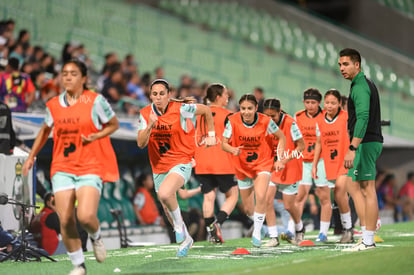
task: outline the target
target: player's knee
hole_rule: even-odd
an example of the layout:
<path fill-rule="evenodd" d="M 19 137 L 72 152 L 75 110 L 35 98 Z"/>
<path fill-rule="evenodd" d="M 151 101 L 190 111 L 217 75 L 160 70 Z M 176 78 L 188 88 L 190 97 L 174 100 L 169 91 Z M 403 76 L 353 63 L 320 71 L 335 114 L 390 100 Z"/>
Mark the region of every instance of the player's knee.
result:
<path fill-rule="evenodd" d="M 79 211 L 78 210 L 77 216 L 79 223 L 83 226 L 88 225 L 94 221 L 96 219 L 97 219 L 96 215 L 93 214 L 95 213 L 79 213 Z"/>

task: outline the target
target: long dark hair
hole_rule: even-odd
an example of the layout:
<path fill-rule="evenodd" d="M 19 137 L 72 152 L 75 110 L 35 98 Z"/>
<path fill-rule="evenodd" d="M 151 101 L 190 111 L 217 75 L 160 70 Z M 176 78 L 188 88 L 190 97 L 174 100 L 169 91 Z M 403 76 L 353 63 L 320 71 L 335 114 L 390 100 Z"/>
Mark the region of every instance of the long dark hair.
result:
<path fill-rule="evenodd" d="M 77 59 L 70 59 L 63 64 L 62 69 L 61 71 L 63 72 L 64 67 L 68 64 L 74 64 L 80 70 L 82 77 L 87 77 L 87 73 L 88 71 L 86 65 L 81 61 Z M 83 89 L 86 90 L 88 89 L 86 82 L 88 81 L 86 81 L 83 85 Z"/>
<path fill-rule="evenodd" d="M 209 85 L 206 90 L 206 95 L 203 99 L 203 103 L 206 105 L 215 101 L 217 97 L 218 96 L 222 96 L 223 92 L 224 92 L 225 86 L 219 83 L 215 83 L 210 85 Z"/>

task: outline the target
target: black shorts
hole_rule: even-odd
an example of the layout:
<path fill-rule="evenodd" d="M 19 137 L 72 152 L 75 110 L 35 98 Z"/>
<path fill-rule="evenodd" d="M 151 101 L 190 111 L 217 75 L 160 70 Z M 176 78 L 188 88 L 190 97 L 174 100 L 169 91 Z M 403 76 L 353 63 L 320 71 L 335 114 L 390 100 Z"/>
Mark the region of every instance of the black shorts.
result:
<path fill-rule="evenodd" d="M 197 174 L 196 178 L 200 183 L 202 193 L 204 194 L 208 193 L 218 187 L 221 192 L 225 193 L 232 188 L 232 187 L 237 185 L 237 183 L 234 179 L 234 175 L 230 174 L 217 175 L 211 174 Z"/>

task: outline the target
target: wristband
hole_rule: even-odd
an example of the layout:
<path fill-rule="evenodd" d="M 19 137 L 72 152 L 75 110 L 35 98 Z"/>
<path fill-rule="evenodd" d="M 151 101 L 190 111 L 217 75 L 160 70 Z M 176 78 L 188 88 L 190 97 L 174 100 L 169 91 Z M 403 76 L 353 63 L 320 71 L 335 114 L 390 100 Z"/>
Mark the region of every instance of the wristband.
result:
<path fill-rule="evenodd" d="M 215 137 L 215 131 L 208 131 L 208 137 Z"/>
<path fill-rule="evenodd" d="M 357 147 L 356 147 L 351 144 L 349 147 L 349 150 L 352 151 L 356 151 L 357 149 Z"/>

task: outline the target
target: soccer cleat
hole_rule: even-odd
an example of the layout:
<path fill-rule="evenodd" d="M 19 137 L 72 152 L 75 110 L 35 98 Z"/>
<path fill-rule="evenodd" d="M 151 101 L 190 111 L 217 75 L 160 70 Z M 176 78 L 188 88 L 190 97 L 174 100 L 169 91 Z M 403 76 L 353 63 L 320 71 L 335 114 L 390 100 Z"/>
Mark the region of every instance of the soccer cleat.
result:
<path fill-rule="evenodd" d="M 294 245 L 298 245 L 297 244 L 295 240 L 295 236 L 290 231 L 286 231 L 286 232 L 280 234 L 281 239 L 290 243 Z"/>
<path fill-rule="evenodd" d="M 186 232 L 186 236 L 185 240 L 181 243 L 178 249 L 176 256 L 179 257 L 183 257 L 187 256 L 188 252 L 188 251 L 192 246 L 194 242 L 194 241 L 191 236 L 191 235 Z"/>
<path fill-rule="evenodd" d="M 267 243 L 262 246 L 267 247 L 276 247 L 280 245 L 280 243 L 278 237 L 272 237 Z"/>
<path fill-rule="evenodd" d="M 374 235 L 374 242 L 377 243 L 381 243 L 385 241 L 379 236 L 377 235 Z"/>
<path fill-rule="evenodd" d="M 354 232 L 352 228 L 348 229 L 345 229 L 342 234 L 341 239 L 337 242 L 340 243 L 353 243 L 354 241 Z"/>
<path fill-rule="evenodd" d="M 224 243 L 224 241 L 222 237 L 221 228 L 220 230 L 220 225 L 215 222 L 206 228 L 210 235 L 210 241 L 211 243 L 220 244 Z"/>
<path fill-rule="evenodd" d="M 93 250 L 96 261 L 100 263 L 104 261 L 106 258 L 107 253 L 102 239 L 100 236 L 99 238 L 95 240 L 91 239 L 92 243 Z"/>
<path fill-rule="evenodd" d="M 315 241 L 317 242 L 324 243 L 328 241 L 328 239 L 326 235 L 322 233 L 319 233 L 319 235 L 317 239 Z"/>
<path fill-rule="evenodd" d="M 304 239 L 305 229 L 304 225 L 302 229 L 303 230 L 297 231 L 296 230 L 296 235 L 295 240 L 296 244 L 300 244 Z"/>
<path fill-rule="evenodd" d="M 68 274 L 71 275 L 85 275 L 86 273 L 86 269 L 82 266 L 76 266 L 76 268 L 75 266 L 73 270 L 72 268 L 72 271 Z"/>
<path fill-rule="evenodd" d="M 179 233 L 176 231 L 175 230 L 175 235 L 176 241 L 177 243 L 181 243 L 185 240 L 186 236 L 186 231 L 187 231 L 184 223 L 182 227 L 182 231 L 183 232 Z"/>
<path fill-rule="evenodd" d="M 358 243 L 353 246 L 349 248 L 344 249 L 341 251 L 346 252 L 355 252 L 367 250 L 376 248 L 376 246 L 374 242 L 372 245 L 367 245 L 362 242 L 360 243 Z"/>
<path fill-rule="evenodd" d="M 261 240 L 257 239 L 253 236 L 252 237 L 252 243 L 254 247 L 259 248 L 261 247 Z"/>

